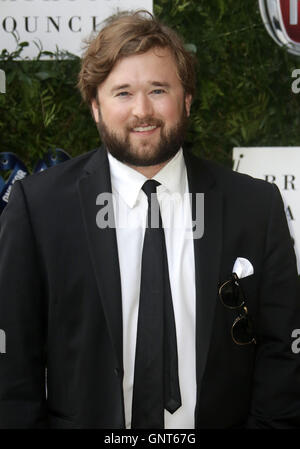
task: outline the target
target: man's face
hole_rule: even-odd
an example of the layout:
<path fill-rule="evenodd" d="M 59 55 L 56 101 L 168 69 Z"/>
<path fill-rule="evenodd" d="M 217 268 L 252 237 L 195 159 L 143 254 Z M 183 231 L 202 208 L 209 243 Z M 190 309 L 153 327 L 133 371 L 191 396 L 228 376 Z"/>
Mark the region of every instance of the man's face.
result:
<path fill-rule="evenodd" d="M 191 95 L 185 95 L 176 71 L 176 64 L 169 50 L 157 48 L 142 54 L 126 57 L 117 62 L 107 78 L 98 88 L 98 100 L 92 100 L 92 110 L 103 142 L 107 147 L 111 154 L 121 161 L 134 166 L 148 166 L 160 164 L 168 160 L 176 154 L 183 142 L 185 128 L 190 109 Z"/>

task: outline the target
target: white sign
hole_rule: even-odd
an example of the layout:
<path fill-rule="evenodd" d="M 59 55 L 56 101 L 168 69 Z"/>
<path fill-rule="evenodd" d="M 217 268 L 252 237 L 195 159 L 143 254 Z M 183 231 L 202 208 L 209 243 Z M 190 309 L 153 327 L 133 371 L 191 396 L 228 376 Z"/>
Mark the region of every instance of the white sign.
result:
<path fill-rule="evenodd" d="M 300 147 L 257 147 L 243 148 L 233 148 L 234 170 L 239 172 L 248 174 L 256 178 L 262 179 L 277 185 L 281 193 L 285 205 L 285 209 L 290 231 L 295 243 L 295 250 L 297 258 L 298 272 L 300 275 Z"/>
<path fill-rule="evenodd" d="M 144 9 L 152 13 L 153 7 L 152 0 L 0 0 L 0 52 L 6 48 L 9 52 L 16 50 L 16 41 L 13 34 L 17 35 L 21 42 L 25 41 L 30 43 L 29 47 L 25 47 L 21 55 L 23 57 L 34 58 L 38 53 L 38 48 L 32 43 L 40 41 L 44 50 L 55 52 L 57 47 L 61 50 L 66 50 L 81 57 L 82 51 L 82 41 L 90 36 L 92 32 L 96 31 L 105 19 L 118 11 Z"/>

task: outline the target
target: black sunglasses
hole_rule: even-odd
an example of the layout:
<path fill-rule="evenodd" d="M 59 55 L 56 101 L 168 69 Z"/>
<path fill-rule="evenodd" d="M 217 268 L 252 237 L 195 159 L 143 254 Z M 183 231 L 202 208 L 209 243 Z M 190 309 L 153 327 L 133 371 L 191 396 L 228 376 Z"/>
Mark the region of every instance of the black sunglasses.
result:
<path fill-rule="evenodd" d="M 232 277 L 223 283 L 219 288 L 219 296 L 222 303 L 225 307 L 234 310 L 240 309 L 237 316 L 232 325 L 231 331 L 231 335 L 234 342 L 239 345 L 256 344 L 256 340 L 254 336 L 253 327 L 253 323 L 247 309 L 243 292 L 239 282 L 239 279 L 236 273 L 232 273 Z"/>

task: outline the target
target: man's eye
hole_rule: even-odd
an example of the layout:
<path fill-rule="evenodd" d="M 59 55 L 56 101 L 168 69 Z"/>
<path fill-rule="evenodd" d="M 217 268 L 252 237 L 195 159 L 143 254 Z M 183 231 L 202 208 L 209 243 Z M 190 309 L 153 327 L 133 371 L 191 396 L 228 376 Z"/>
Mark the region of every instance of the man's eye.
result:
<path fill-rule="evenodd" d="M 166 92 L 162 89 L 155 89 L 151 92 L 155 94 L 161 94 Z"/>
<path fill-rule="evenodd" d="M 121 91 L 123 92 L 120 92 L 115 96 L 120 97 L 125 97 L 129 95 L 129 92 L 125 91 Z"/>

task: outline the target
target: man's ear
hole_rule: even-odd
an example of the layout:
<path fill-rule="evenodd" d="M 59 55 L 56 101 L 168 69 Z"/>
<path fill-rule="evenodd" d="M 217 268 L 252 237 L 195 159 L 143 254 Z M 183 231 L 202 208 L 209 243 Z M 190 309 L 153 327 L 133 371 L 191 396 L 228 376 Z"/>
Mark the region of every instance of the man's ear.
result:
<path fill-rule="evenodd" d="M 190 115 L 190 111 L 192 100 L 192 95 L 190 94 L 186 94 L 185 97 L 185 103 L 186 113 L 189 118 Z"/>
<path fill-rule="evenodd" d="M 100 122 L 99 121 L 99 104 L 97 98 L 94 98 L 91 102 L 91 109 L 92 115 L 96 123 Z"/>

